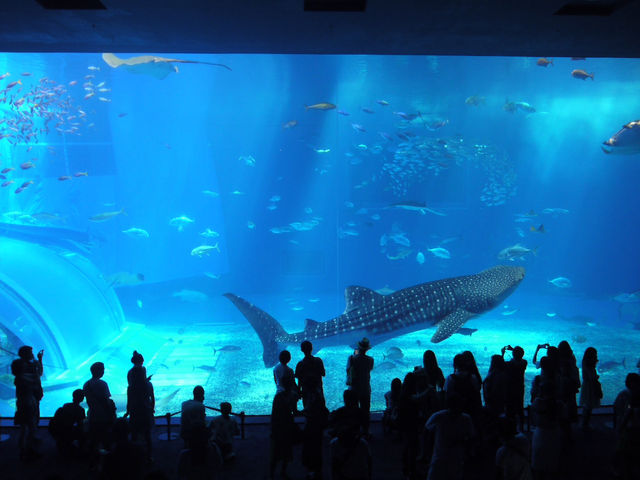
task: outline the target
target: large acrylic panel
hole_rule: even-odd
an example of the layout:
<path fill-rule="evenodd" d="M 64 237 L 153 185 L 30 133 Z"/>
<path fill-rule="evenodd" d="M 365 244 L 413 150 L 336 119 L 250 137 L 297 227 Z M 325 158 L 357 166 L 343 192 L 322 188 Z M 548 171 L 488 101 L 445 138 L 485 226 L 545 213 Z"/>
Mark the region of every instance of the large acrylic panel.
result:
<path fill-rule="evenodd" d="M 208 405 L 226 401 L 250 414 L 269 414 L 275 388 L 271 368 L 280 348 L 290 349 L 294 365 L 302 358 L 298 342 L 309 337 L 326 366 L 324 386 L 329 409 L 339 406 L 346 381 L 346 363 L 359 338 L 369 337 L 373 343 L 372 408 L 382 410 L 390 382 L 421 365 L 424 350 L 433 349 L 446 376 L 456 353 L 472 350 L 484 377 L 492 357 L 508 344 L 525 348 L 527 390 L 538 371 L 531 361 L 537 345 L 569 340 L 579 363 L 586 346 L 598 348 L 605 403 L 611 403 L 629 371 L 637 371 L 640 314 L 637 189 L 640 167 L 638 128 L 640 61 L 619 59 L 423 57 L 234 55 L 171 55 L 172 60 L 121 54 L 114 58 L 95 54 L 5 54 L 0 57 L 0 155 L 2 215 L 0 261 L 3 285 L 20 283 L 22 301 L 0 289 L 1 415 L 12 414 L 14 403 L 9 365 L 21 343 L 58 341 L 66 347 L 45 352 L 45 394 L 41 413 L 50 414 L 89 378 L 89 365 L 97 360 L 106 363 L 105 378 L 121 410 L 126 402 L 126 371 L 134 348 L 143 354 L 156 391 L 158 413 L 177 411 L 197 384 L 204 385 Z M 497 264 L 527 269 L 524 279 L 478 277 L 402 291 L 427 282 L 478 273 Z M 36 320 L 23 313 L 47 311 L 41 305 L 56 305 L 56 313 Z M 448 336 L 432 344 L 439 324 Z M 39 337 L 23 333 L 48 330 Z"/>

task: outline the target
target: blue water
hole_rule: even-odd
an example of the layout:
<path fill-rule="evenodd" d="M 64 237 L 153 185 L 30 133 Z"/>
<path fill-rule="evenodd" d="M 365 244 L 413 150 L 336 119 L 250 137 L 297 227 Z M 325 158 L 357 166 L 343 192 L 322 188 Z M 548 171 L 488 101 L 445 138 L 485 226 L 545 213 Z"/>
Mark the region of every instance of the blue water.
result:
<path fill-rule="evenodd" d="M 47 389 L 42 414 L 49 414 L 89 377 L 88 366 L 95 361 L 107 362 L 106 378 L 114 395 L 123 396 L 132 349 L 142 350 L 163 408 L 177 410 L 197 382 L 205 385 L 209 405 L 229 399 L 239 411 L 268 414 L 273 387 L 270 371 L 263 366 L 261 343 L 242 315 L 221 294 L 230 291 L 259 305 L 292 332 L 303 330 L 305 317 L 322 322 L 343 313 L 343 289 L 350 285 L 396 289 L 446 277 L 471 274 L 500 263 L 498 252 L 517 243 L 537 251 L 508 263 L 526 266 L 527 276 L 515 294 L 491 312 L 468 323 L 479 330 L 470 338 L 458 335 L 434 347 L 429 342 L 433 329 L 388 341 L 371 351 L 379 364 L 390 345 L 403 348 L 404 362 L 373 374 L 373 405 L 380 409 L 389 381 L 419 364 L 423 349 L 434 348 L 447 374 L 454 354 L 468 348 L 475 352 L 484 375 L 491 355 L 507 343 L 524 345 L 530 360 L 536 344 L 570 339 L 579 362 L 585 347 L 595 345 L 604 360 L 625 360 L 625 365 L 603 373 L 607 401 L 611 401 L 638 358 L 629 344 L 640 339 L 638 307 L 613 301 L 614 295 L 638 291 L 640 215 L 636 206 L 640 163 L 637 156 L 606 156 L 599 145 L 639 114 L 640 61 L 620 59 L 554 60 L 554 66 L 538 67 L 535 58 L 235 55 L 170 55 L 174 58 L 227 64 L 233 70 L 202 64 L 175 64 L 178 69 L 161 80 L 144 72 L 110 68 L 98 54 L 5 54 L 0 56 L 0 89 L 20 79 L 0 100 L 4 123 L 0 124 L 0 167 L 15 167 L 4 176 L 16 182 L 0 189 L 2 222 L 42 231 L 42 226 L 65 229 L 20 240 L 47 247 L 73 262 L 78 271 L 47 280 L 47 288 L 29 288 L 51 264 L 44 253 L 5 247 L 0 259 L 12 259 L 12 277 L 30 308 L 6 296 L 0 304 L 3 333 L 2 382 L 12 385 L 7 367 L 18 342 L 37 342 L 42 329 L 28 326 L 33 309 L 59 343 L 57 356 L 45 368 Z M 329 372 L 325 385 L 330 406 L 339 404 L 349 346 L 320 350 Z M 399 202 L 421 202 L 433 211 L 423 214 L 390 206 Z M 101 331 L 99 339 L 80 350 L 77 337 L 85 331 Z M 79 249 L 63 241 L 71 230 L 88 243 Z M 219 248 L 199 258 L 190 252 L 202 244 Z M 572 78 L 573 68 L 594 72 L 594 80 Z M 524 102 L 536 111 L 508 111 L 509 102 Z M 92 299 L 106 293 L 117 296 L 118 307 Z M 304 109 L 321 101 L 337 105 L 335 110 Z M 0 413 L 10 414 L 14 400 L 6 393 Z M 548 281 L 568 277 L 572 286 L 561 289 Z M 182 215 L 190 220 L 180 230 L 169 222 Z M 447 248 L 451 258 L 438 258 L 428 249 Z M 143 229 L 149 237 L 122 233 L 129 228 Z M 35 92 L 22 106 L 14 105 L 30 91 Z M 98 223 L 96 214 L 115 213 Z M 36 167 L 23 170 L 19 165 L 31 161 Z M 291 346 L 295 363 L 300 357 L 297 347 Z M 241 349 L 213 352 L 226 345 Z M 33 180 L 17 195 L 16 187 Z M 23 128 L 27 116 L 35 123 Z M 200 236 L 208 228 L 216 234 Z"/>

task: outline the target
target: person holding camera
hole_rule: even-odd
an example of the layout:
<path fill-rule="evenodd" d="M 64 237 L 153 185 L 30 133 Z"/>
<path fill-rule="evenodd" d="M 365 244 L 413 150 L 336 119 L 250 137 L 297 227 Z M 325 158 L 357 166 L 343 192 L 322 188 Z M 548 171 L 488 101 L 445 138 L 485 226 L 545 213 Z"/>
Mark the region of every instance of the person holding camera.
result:
<path fill-rule="evenodd" d="M 505 404 L 505 410 L 508 417 L 519 419 L 520 431 L 524 431 L 524 393 L 525 389 L 524 382 L 524 377 L 527 365 L 527 361 L 524 358 L 524 350 L 519 346 L 514 347 L 507 345 L 501 349 L 503 358 L 507 350 L 512 352 L 512 359 L 505 362 L 505 367 L 507 382 Z"/>
<path fill-rule="evenodd" d="M 34 448 L 39 418 L 39 404 L 44 395 L 41 383 L 41 377 L 43 373 L 43 366 L 42 361 L 44 350 L 39 350 L 36 361 L 34 357 L 32 347 L 24 345 L 18 349 L 18 358 L 11 363 L 11 371 L 15 378 L 14 383 L 16 390 L 16 412 L 13 423 L 20 426 L 19 441 L 20 459 L 24 461 L 32 459 L 38 456 Z"/>

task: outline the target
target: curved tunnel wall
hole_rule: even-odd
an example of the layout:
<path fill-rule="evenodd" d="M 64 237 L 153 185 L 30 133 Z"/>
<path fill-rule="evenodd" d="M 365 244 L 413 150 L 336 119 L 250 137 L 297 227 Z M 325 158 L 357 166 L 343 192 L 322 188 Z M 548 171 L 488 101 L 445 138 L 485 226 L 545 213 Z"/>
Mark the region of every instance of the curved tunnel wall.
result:
<path fill-rule="evenodd" d="M 5 237 L 0 239 L 0 324 L 14 340 L 33 346 L 35 352 L 44 347 L 47 371 L 52 373 L 64 371 L 78 361 L 82 361 L 98 350 L 119 333 L 124 319 L 120 304 L 114 291 L 105 281 L 103 275 L 87 257 L 76 252 Z"/>

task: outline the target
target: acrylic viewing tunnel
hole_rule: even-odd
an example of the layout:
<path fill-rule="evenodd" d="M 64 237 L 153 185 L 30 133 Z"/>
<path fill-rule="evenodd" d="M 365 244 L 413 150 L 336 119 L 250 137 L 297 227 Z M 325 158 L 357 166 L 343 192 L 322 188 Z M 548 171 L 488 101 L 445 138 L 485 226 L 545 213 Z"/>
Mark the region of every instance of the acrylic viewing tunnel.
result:
<path fill-rule="evenodd" d="M 53 245 L 47 246 L 4 236 L 0 241 L 0 325 L 6 337 L 9 348 L 15 351 L 22 344 L 34 346 L 34 353 L 41 349 L 45 350 L 45 374 L 50 381 L 56 375 L 73 366 L 74 362 L 82 361 L 98 350 L 120 331 L 124 317 L 118 298 L 95 266 L 81 253 Z M 37 231 L 38 227 L 28 227 Z"/>

